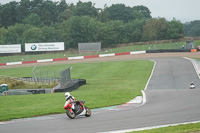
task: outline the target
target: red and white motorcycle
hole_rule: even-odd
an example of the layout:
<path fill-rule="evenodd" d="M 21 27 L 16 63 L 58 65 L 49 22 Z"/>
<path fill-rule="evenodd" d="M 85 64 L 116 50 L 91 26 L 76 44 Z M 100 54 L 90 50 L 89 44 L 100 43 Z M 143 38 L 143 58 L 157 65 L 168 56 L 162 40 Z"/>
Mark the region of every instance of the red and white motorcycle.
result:
<path fill-rule="evenodd" d="M 84 116 L 88 117 L 91 116 L 91 110 L 87 107 L 83 105 L 83 104 L 86 102 L 82 100 L 81 101 L 77 101 L 69 102 L 71 103 L 67 104 L 67 107 L 65 104 L 64 108 L 66 111 L 67 116 L 71 119 L 73 119 L 77 116 Z"/>

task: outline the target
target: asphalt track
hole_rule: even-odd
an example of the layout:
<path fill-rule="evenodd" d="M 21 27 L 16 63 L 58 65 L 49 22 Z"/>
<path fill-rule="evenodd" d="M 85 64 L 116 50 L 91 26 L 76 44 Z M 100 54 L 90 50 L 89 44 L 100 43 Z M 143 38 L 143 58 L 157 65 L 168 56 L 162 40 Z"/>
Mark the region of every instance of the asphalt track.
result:
<path fill-rule="evenodd" d="M 181 123 L 188 122 L 196 121 L 200 121 L 200 80 L 191 62 L 183 58 L 153 58 L 156 64 L 153 74 L 145 91 L 146 97 L 147 102 L 143 105 L 138 107 L 132 106 L 125 107 L 120 109 L 108 110 L 103 110 L 93 111 L 91 117 L 87 118 L 83 117 L 79 117 L 73 120 L 71 120 L 64 115 L 59 115 L 42 117 L 30 119 L 25 119 L 7 122 L 0 124 L 0 133 L 64 133 L 68 132 L 73 133 L 80 133 L 78 132 L 87 133 L 104 132 L 121 130 L 141 128 L 162 125 Z M 191 90 L 189 88 L 189 83 L 194 80 L 197 89 Z"/>

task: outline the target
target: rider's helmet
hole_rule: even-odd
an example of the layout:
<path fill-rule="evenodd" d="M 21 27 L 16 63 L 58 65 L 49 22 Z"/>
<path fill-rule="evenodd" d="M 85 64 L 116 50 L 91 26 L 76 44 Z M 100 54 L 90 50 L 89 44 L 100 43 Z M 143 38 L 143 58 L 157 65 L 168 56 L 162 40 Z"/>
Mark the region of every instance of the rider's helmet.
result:
<path fill-rule="evenodd" d="M 67 93 L 66 91 L 65 96 L 66 99 L 70 97 L 70 93 L 68 91 Z"/>

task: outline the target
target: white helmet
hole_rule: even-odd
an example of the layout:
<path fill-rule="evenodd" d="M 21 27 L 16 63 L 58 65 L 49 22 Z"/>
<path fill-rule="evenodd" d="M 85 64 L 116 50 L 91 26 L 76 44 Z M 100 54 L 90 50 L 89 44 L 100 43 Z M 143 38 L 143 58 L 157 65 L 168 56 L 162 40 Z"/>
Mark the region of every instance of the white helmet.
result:
<path fill-rule="evenodd" d="M 70 98 L 70 93 L 68 92 L 66 92 L 65 94 L 66 100 L 69 96 Z"/>

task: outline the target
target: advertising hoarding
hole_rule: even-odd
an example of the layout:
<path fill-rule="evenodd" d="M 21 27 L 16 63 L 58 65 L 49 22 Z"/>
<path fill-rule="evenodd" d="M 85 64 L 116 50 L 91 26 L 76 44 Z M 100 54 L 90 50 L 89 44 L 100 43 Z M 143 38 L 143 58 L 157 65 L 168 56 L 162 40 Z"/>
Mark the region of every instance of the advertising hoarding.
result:
<path fill-rule="evenodd" d="M 21 44 L 14 44 L 12 45 L 0 45 L 0 53 L 21 53 Z"/>
<path fill-rule="evenodd" d="M 64 42 L 53 42 L 51 43 L 26 43 L 25 46 L 25 52 L 31 52 L 46 51 L 60 51 L 64 50 Z"/>

